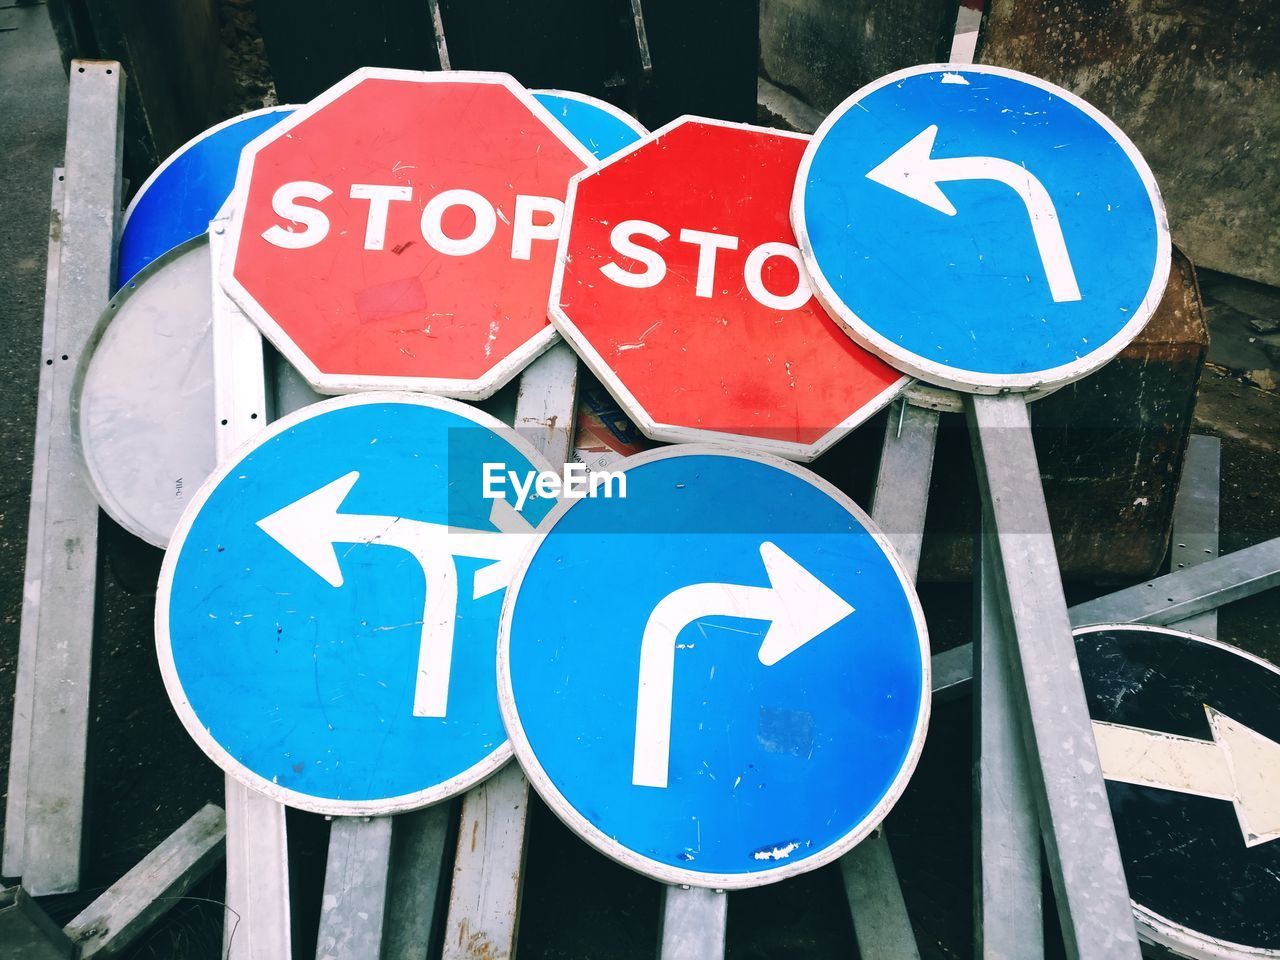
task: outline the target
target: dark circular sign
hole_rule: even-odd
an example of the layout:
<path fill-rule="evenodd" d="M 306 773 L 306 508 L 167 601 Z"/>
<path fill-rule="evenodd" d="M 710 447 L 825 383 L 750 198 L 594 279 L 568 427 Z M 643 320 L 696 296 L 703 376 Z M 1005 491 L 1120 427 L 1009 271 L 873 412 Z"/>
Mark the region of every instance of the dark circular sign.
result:
<path fill-rule="evenodd" d="M 1076 646 L 1134 910 L 1142 936 L 1189 958 L 1280 957 L 1280 713 L 1280 668 L 1229 645 L 1169 629 L 1145 626 L 1098 626 L 1076 632 Z"/>

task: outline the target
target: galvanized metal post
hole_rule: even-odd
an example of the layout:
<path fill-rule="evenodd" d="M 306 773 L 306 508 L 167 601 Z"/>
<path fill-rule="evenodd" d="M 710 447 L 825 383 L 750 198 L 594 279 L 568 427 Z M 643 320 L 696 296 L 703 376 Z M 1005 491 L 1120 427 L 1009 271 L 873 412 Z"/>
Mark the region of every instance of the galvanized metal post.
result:
<path fill-rule="evenodd" d="M 1019 728 L 1012 667 L 1012 639 L 1005 633 L 996 583 L 995 560 L 984 538 L 980 538 L 975 565 L 975 639 L 973 666 L 976 687 L 974 700 L 976 772 L 974 814 L 975 928 L 975 957 L 981 960 L 1042 960 L 1044 955 L 1040 839 L 1028 760 Z"/>
<path fill-rule="evenodd" d="M 1219 548 L 1219 510 L 1221 441 L 1215 437 L 1192 435 L 1189 440 L 1174 509 L 1172 526 L 1171 571 L 1193 567 L 1217 556 Z M 1212 639 L 1217 637 L 1218 622 L 1217 609 L 1209 609 L 1177 623 L 1179 629 Z"/>
<path fill-rule="evenodd" d="M 1195 568 L 1182 569 L 1070 608 L 1068 612 L 1072 628 L 1094 625 L 1136 623 L 1159 625 L 1178 625 L 1194 615 L 1280 586 L 1280 537 L 1204 562 Z M 965 692 L 972 678 L 972 645 L 964 644 L 932 657 L 933 688 L 935 697 L 952 697 Z"/>
<path fill-rule="evenodd" d="M 340 817 L 332 820 L 316 956 L 317 960 L 377 960 L 381 957 L 392 845 L 392 817 L 383 816 L 370 818 Z"/>
<path fill-rule="evenodd" d="M 50 428 L 57 321 L 57 297 L 65 175 L 62 167 L 55 167 L 52 182 L 42 342 L 38 389 L 23 595 L 12 719 L 3 849 L 0 872 L 8 876 L 21 876 L 26 826 L 27 777 L 30 752 L 41 575 L 44 547 L 45 502 L 48 483 Z"/>
<path fill-rule="evenodd" d="M 515 955 L 527 827 L 528 783 L 518 766 L 513 762 L 464 796 L 441 960 L 507 960 Z M 577 380 L 577 358 L 566 344 L 558 343 L 528 367 L 521 376 L 514 426 L 554 465 L 566 463 L 572 448 Z"/>
<path fill-rule="evenodd" d="M 224 923 L 224 954 L 227 960 L 275 960 L 292 955 L 285 807 L 226 776 L 226 917 Z M 222 215 L 210 227 L 213 297 L 213 335 L 216 451 L 221 463 L 242 443 L 264 427 L 267 420 L 267 397 L 261 335 L 221 289 L 217 274 L 226 221 Z"/>
<path fill-rule="evenodd" d="M 1140 955 L 1127 887 L 1080 676 L 1024 397 L 1017 395 L 968 397 L 967 404 L 975 462 L 984 503 L 990 512 L 992 531 L 984 531 L 984 549 L 991 548 L 997 595 L 1005 628 L 1016 641 L 1013 663 L 1020 724 L 1029 754 L 1037 758 L 1033 768 L 1040 821 L 1068 956 L 1082 960 L 1136 960 Z"/>
<path fill-rule="evenodd" d="M 939 419 L 937 411 L 912 404 L 903 396 L 890 408 L 870 516 L 899 553 L 907 573 L 914 578 L 919 564 Z M 884 829 L 878 829 L 840 860 L 860 955 L 888 960 L 918 960 L 919 952 Z"/>
<path fill-rule="evenodd" d="M 422 810 L 396 816 L 393 822 L 391 866 L 388 884 L 386 914 L 381 960 L 424 960 L 436 925 L 438 898 L 450 828 L 457 807 L 451 803 L 442 803 Z"/>
<path fill-rule="evenodd" d="M 224 854 L 225 816 L 221 809 L 211 803 L 201 809 L 88 906 L 63 929 L 77 945 L 81 960 L 120 956 L 180 900 L 186 891 L 214 868 Z"/>
<path fill-rule="evenodd" d="M 29 534 L 42 540 L 40 573 L 27 581 L 46 602 L 38 602 L 26 779 L 25 826 L 20 868 L 27 891 L 37 895 L 74 891 L 79 887 L 85 821 L 84 808 L 96 583 L 98 509 L 72 436 L 72 391 L 75 372 L 87 340 L 110 297 L 114 272 L 114 249 L 120 209 L 124 78 L 118 62 L 75 60 L 71 66 L 60 251 L 57 283 L 55 344 L 52 354 L 42 358 L 52 372 L 47 428 L 41 442 L 45 459 L 43 527 Z"/>
<path fill-rule="evenodd" d="M 682 886 L 665 886 L 663 890 L 663 900 L 659 934 L 659 960 L 723 960 L 725 953 L 725 932 L 727 928 L 727 895 L 724 891 Z"/>

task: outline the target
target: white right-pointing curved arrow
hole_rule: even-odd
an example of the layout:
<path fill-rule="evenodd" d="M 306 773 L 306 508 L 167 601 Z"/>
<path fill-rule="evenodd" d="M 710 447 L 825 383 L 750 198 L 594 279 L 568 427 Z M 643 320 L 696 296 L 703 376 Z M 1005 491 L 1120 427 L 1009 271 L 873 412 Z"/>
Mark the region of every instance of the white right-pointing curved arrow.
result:
<path fill-rule="evenodd" d="M 1233 802 L 1246 845 L 1251 847 L 1280 838 L 1280 745 L 1206 704 L 1205 708 L 1214 740 L 1207 741 L 1098 721 L 1092 724 L 1105 779 Z"/>
<path fill-rule="evenodd" d="M 683 586 L 662 599 L 648 617 L 641 641 L 633 770 L 634 785 L 666 788 L 668 780 L 676 640 L 685 627 L 701 618 L 719 616 L 771 621 L 757 653 L 761 664 L 772 666 L 855 611 L 853 607 L 772 542 L 763 542 L 759 549 L 770 584 L 769 588 L 713 582 Z"/>
<path fill-rule="evenodd" d="M 866 178 L 950 216 L 958 212 L 938 185 L 943 182 L 978 180 L 991 180 L 1005 184 L 1016 192 L 1025 204 L 1052 298 L 1056 302 L 1078 301 L 1082 299 L 1054 204 L 1042 183 L 1025 168 L 1009 160 L 991 157 L 934 158 L 932 154 L 938 127 L 932 124 L 866 174 Z"/>

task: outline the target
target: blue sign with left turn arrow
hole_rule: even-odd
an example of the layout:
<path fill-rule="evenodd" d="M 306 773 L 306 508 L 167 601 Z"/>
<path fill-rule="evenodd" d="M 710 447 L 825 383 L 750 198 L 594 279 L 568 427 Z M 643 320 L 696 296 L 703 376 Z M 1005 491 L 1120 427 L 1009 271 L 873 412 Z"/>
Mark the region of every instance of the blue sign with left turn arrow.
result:
<path fill-rule="evenodd" d="M 918 601 L 892 550 L 857 506 L 819 478 L 776 457 L 684 444 L 637 456 L 615 465 L 612 495 L 563 500 L 547 518 L 505 604 L 499 648 L 499 698 L 516 755 L 540 795 L 569 826 L 606 854 L 661 881 L 721 888 L 751 887 L 815 868 L 853 847 L 886 815 L 915 766 L 927 720 L 929 697 L 927 636 Z"/>
<path fill-rule="evenodd" d="M 801 161 L 791 220 L 820 301 L 854 338 L 893 365 L 937 385 L 978 393 L 1044 389 L 1080 378 L 1108 361 L 1138 334 L 1162 298 L 1169 272 L 1171 244 L 1165 211 L 1152 172 L 1132 142 L 1104 114 L 1071 93 L 1035 77 L 992 66 L 933 65 L 908 68 L 875 81 L 850 96 L 820 126 Z"/>
<path fill-rule="evenodd" d="M 549 510 L 551 499 L 522 498 L 522 512 L 500 495 L 485 497 L 484 464 L 500 464 L 521 478 L 547 466 L 533 448 L 501 423 L 460 403 L 408 394 L 366 394 L 318 403 L 269 427 L 207 482 L 182 517 L 165 558 L 157 600 L 156 631 L 161 670 L 170 697 L 186 729 L 214 761 L 247 785 L 292 807 L 333 815 L 386 814 L 420 807 L 458 793 L 494 771 L 510 757 L 496 699 L 494 652 L 502 597 L 533 525 Z"/>

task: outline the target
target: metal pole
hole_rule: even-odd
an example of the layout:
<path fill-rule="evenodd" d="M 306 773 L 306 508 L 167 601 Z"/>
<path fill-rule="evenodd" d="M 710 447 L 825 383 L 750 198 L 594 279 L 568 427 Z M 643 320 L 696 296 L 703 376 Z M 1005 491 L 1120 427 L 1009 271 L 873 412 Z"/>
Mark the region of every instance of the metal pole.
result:
<path fill-rule="evenodd" d="M 226 960 L 278 960 L 292 955 L 285 807 L 261 795 L 229 776 L 225 777 L 227 830 L 224 953 Z M 213 298 L 213 336 L 216 452 L 221 463 L 241 444 L 267 423 L 267 398 L 261 336 L 251 322 L 238 310 L 220 286 L 217 276 L 226 220 L 222 216 L 210 225 Z"/>
<path fill-rule="evenodd" d="M 907 573 L 915 578 L 919 564 L 939 419 L 939 412 L 911 404 L 904 396 L 890 408 L 871 508 L 871 517 L 899 553 Z M 919 954 L 887 837 L 881 828 L 840 859 L 860 955 L 887 960 L 918 960 Z"/>
<path fill-rule="evenodd" d="M 445 933 L 442 960 L 505 960 L 514 956 L 520 905 L 520 883 L 524 865 L 529 786 L 518 766 L 513 762 L 464 796 Z M 566 344 L 560 342 L 531 364 L 521 376 L 514 425 L 553 465 L 567 463 L 572 446 L 577 380 L 577 358 Z"/>
<path fill-rule="evenodd" d="M 974 812 L 975 822 L 975 957 L 979 960 L 1044 960 L 1040 841 L 1031 773 L 1018 725 L 1013 672 L 1010 661 L 1014 653 L 1010 637 L 1004 631 L 992 552 L 980 536 L 975 567 L 975 638 L 973 666 L 977 694 L 974 699 L 976 775 Z"/>
<path fill-rule="evenodd" d="M 72 433 L 72 394 L 74 375 L 87 340 L 110 297 L 114 275 L 114 249 L 120 209 L 124 74 L 118 62 L 75 60 L 71 63 L 60 257 L 57 282 L 55 347 L 52 355 L 42 358 L 52 372 L 47 429 L 43 441 L 46 460 L 43 527 L 29 534 L 42 539 L 38 592 L 52 601 L 38 606 L 26 777 L 25 834 L 20 860 L 25 887 L 34 895 L 70 892 L 79 887 L 85 825 L 85 791 L 97 562 L 98 506 L 89 488 Z"/>
<path fill-rule="evenodd" d="M 78 945 L 80 960 L 121 955 L 175 905 L 191 887 L 211 871 L 224 855 L 225 821 L 223 810 L 209 803 L 194 815 L 88 906 L 64 928 L 64 932 Z"/>
<path fill-rule="evenodd" d="M 727 928 L 727 894 L 723 891 L 681 886 L 665 886 L 663 890 L 663 900 L 659 934 L 659 957 L 663 960 L 723 960 L 725 953 L 725 932 Z"/>
<path fill-rule="evenodd" d="M 1207 436 L 1191 436 L 1187 447 L 1180 484 L 1175 502 L 1172 523 L 1171 570 L 1176 571 L 1198 565 L 1217 556 L 1219 548 L 1219 508 L 1221 440 Z M 1218 626 L 1217 608 L 1207 610 L 1177 623 L 1178 628 L 1211 639 L 1216 639 Z"/>
<path fill-rule="evenodd" d="M 23 594 L 11 731 L 11 739 L 1 873 L 14 877 L 21 876 L 26 826 L 26 800 L 34 690 L 41 572 L 45 541 L 44 531 L 52 402 L 54 360 L 56 344 L 58 284 L 65 175 L 63 167 L 55 167 L 52 184 L 43 328 L 39 377 Z"/>
<path fill-rule="evenodd" d="M 984 549 L 991 549 L 996 592 L 1004 627 L 1016 641 L 1013 669 L 1020 725 L 1032 763 L 1041 827 L 1068 956 L 1080 960 L 1138 960 L 1140 954 L 1127 887 L 1079 671 L 1025 400 L 1019 395 L 968 397 L 966 403 L 982 499 L 990 512 L 992 531 L 983 531 Z"/>

